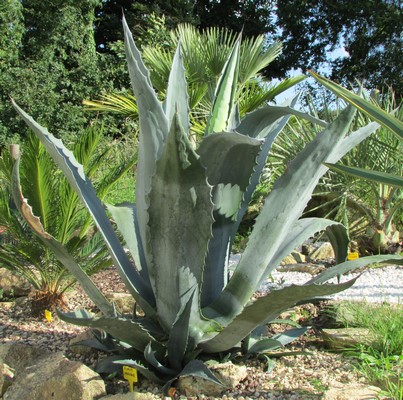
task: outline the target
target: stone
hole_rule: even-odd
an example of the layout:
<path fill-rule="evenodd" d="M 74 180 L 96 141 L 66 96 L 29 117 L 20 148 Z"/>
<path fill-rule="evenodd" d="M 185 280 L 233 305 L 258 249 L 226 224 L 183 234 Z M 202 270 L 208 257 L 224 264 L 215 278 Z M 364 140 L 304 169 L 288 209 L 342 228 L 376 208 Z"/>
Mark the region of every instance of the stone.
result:
<path fill-rule="evenodd" d="M 36 359 L 35 363 L 29 366 L 16 376 L 14 383 L 9 387 L 3 396 L 4 400 L 18 400 L 22 399 L 39 400 L 47 399 L 58 400 L 94 400 L 106 395 L 105 385 L 101 377 L 95 372 L 80 362 L 76 361 L 71 361 L 64 357 L 63 352 L 46 354 Z"/>
<path fill-rule="evenodd" d="M 306 261 L 306 256 L 299 252 L 295 251 L 283 259 L 280 265 L 290 265 L 294 264 L 305 263 Z"/>
<path fill-rule="evenodd" d="M 145 393 L 137 392 L 136 389 L 134 393 L 129 392 L 122 394 L 109 395 L 104 397 L 101 397 L 100 400 L 153 400 L 160 400 L 161 396 L 156 395 L 152 393 Z"/>
<path fill-rule="evenodd" d="M 299 264 L 287 265 L 281 265 L 277 267 L 277 271 L 282 272 L 295 272 L 308 273 L 312 275 L 317 275 L 317 274 L 325 269 L 324 265 L 313 264 L 309 263 L 297 263 Z"/>
<path fill-rule="evenodd" d="M 95 352 L 94 348 L 84 345 L 79 344 L 79 342 L 90 339 L 94 339 L 94 334 L 93 336 L 92 330 L 87 330 L 81 333 L 80 333 L 69 341 L 69 347 L 72 352 L 76 354 L 83 355 L 88 355 Z"/>
<path fill-rule="evenodd" d="M 222 392 L 228 389 L 233 389 L 243 380 L 247 378 L 247 371 L 246 366 L 235 365 L 230 362 L 226 362 L 228 363 L 216 364 L 209 366 L 210 369 L 217 378 L 224 385 L 219 385 L 211 381 L 201 378 L 193 376 L 179 377 L 178 390 L 185 395 L 190 397 L 202 394 L 209 397 L 210 396 L 215 397 L 220 396 Z"/>
<path fill-rule="evenodd" d="M 125 293 L 109 293 L 111 294 L 106 294 L 107 299 L 114 303 L 119 311 L 126 314 L 132 314 L 134 309 L 135 301 L 135 300 L 131 294 Z"/>
<path fill-rule="evenodd" d="M 350 348 L 358 345 L 359 344 L 365 344 L 370 345 L 372 340 L 372 335 L 369 329 L 363 328 L 342 328 L 338 329 L 324 329 L 320 332 L 325 343 L 329 348 L 334 349 L 341 349 Z"/>
<path fill-rule="evenodd" d="M 311 260 L 317 260 L 315 261 L 334 259 L 335 257 L 334 251 L 332 245 L 328 242 L 324 242 L 315 250 L 309 255 Z"/>
<path fill-rule="evenodd" d="M 37 358 L 47 353 L 46 351 L 37 347 L 19 343 L 13 342 L 0 345 L 0 361 L 8 365 L 15 370 L 17 376 L 21 372 L 28 366 L 34 364 Z"/>
<path fill-rule="evenodd" d="M 357 383 L 346 383 L 332 382 L 329 387 L 327 391 L 323 394 L 322 400 L 363 400 L 378 399 L 379 397 L 380 388 L 372 386 L 367 386 L 363 384 Z"/>
<path fill-rule="evenodd" d="M 11 367 L 4 363 L 0 362 L 0 398 L 4 394 L 8 387 L 13 383 L 14 379 L 15 371 Z"/>
<path fill-rule="evenodd" d="M 3 291 L 3 297 L 19 297 L 28 295 L 32 289 L 32 285 L 22 277 L 9 271 L 8 269 L 4 268 L 0 268 L 0 287 Z"/>

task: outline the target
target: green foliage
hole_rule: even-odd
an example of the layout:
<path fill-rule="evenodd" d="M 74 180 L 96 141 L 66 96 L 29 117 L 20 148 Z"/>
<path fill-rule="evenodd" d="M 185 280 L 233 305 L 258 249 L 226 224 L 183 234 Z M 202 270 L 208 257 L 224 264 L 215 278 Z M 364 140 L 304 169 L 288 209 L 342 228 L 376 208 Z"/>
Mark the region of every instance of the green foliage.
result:
<path fill-rule="evenodd" d="M 57 168 L 39 140 L 32 133 L 22 147 L 21 182 L 35 214 L 39 216 L 44 229 L 67 248 L 87 274 L 91 274 L 111 264 L 106 248 L 99 233 L 96 233 L 88 213 L 80 203 L 77 195 Z M 60 304 L 63 292 L 76 280 L 64 266 L 35 235 L 20 216 L 11 199 L 11 180 L 13 165 L 11 152 L 4 152 L 0 162 L 0 178 L 1 182 L 0 201 L 0 225 L 6 229 L 8 239 L 0 244 L 0 266 L 24 277 L 31 283 L 35 290 L 33 309 L 38 308 L 38 312 L 55 304 Z M 114 185 L 121 180 L 135 161 L 111 155 L 112 146 L 108 148 L 103 142 L 103 131 L 95 126 L 83 133 L 74 147 L 74 155 L 83 165 L 86 172 L 94 181 L 98 194 L 102 198 L 109 194 Z M 114 164 L 110 166 L 112 159 Z"/>
<path fill-rule="evenodd" d="M 397 183 L 401 180 L 403 175 L 402 144 L 398 134 L 389 129 L 398 129 L 401 124 L 402 108 L 397 109 L 394 94 L 391 90 L 378 99 L 374 97 L 366 100 L 339 87 L 344 93 L 339 92 L 337 85 L 315 74 L 317 79 L 347 101 L 351 94 L 352 104 L 362 111 L 375 110 L 380 115 L 375 119 L 383 124 L 376 134 L 358 145 L 337 164 L 325 163 L 331 170 L 321 180 L 306 211 L 306 216 L 323 216 L 340 221 L 348 227 L 351 238 L 359 241 L 363 253 L 370 252 L 374 253 L 394 251 L 399 241 L 400 217 L 402 213 L 403 192 Z M 274 144 L 269 166 L 274 170 L 271 180 L 283 172 L 286 165 L 297 153 L 302 148 L 318 134 L 318 130 L 309 123 L 297 117 L 287 125 L 287 135 L 280 136 Z M 388 179 L 387 182 L 373 180 L 365 181 L 356 177 L 357 173 L 367 176 L 369 170 L 376 169 L 382 173 L 381 179 Z M 327 107 L 320 113 L 328 118 L 334 119 L 341 111 L 340 102 L 336 108 Z M 355 130 L 365 126 L 369 121 L 365 114 L 359 113 L 353 124 Z M 387 118 L 396 122 L 385 125 Z M 356 174 L 352 173 L 352 167 L 356 167 Z M 346 169 L 350 175 L 345 174 Z M 312 105 L 311 110 L 315 110 Z"/>
<path fill-rule="evenodd" d="M 336 308 L 335 313 L 336 320 L 345 327 L 356 327 L 367 328 L 371 333 L 371 346 L 362 344 L 348 353 L 358 358 L 359 362 L 358 370 L 365 376 L 370 383 L 382 387 L 386 393 L 385 394 L 401 400 L 403 392 L 403 309 L 401 304 L 393 305 L 385 303 L 379 304 L 372 304 L 364 302 L 343 302 Z"/>
<path fill-rule="evenodd" d="M 210 28 L 200 32 L 194 27 L 183 23 L 174 31 L 168 32 L 163 29 L 164 19 L 155 19 L 160 24 L 159 35 L 152 31 L 148 31 L 151 43 L 143 47 L 143 56 L 146 64 L 150 69 L 150 78 L 160 97 L 164 98 L 176 46 L 180 40 L 186 76 L 192 124 L 192 128 L 199 136 L 203 134 L 214 99 L 214 92 L 219 78 L 236 39 L 236 34 L 227 29 Z M 238 97 L 239 111 L 241 116 L 272 100 L 278 95 L 304 79 L 303 75 L 285 79 L 278 83 L 264 81 L 259 71 L 271 64 L 281 51 L 281 43 L 275 42 L 269 46 L 263 36 L 244 39 L 241 44 L 237 86 L 234 95 Z M 130 95 L 112 94 L 104 97 L 100 100 L 83 102 L 93 111 L 112 111 L 127 115 L 131 112 L 133 116 L 137 117 L 137 107 Z"/>
<path fill-rule="evenodd" d="M 204 357 L 229 356 L 240 351 L 250 354 L 261 353 L 288 343 L 304 330 L 285 331 L 283 335 L 269 339 L 265 325 L 276 319 L 281 312 L 299 303 L 338 292 L 351 286 L 355 280 L 344 283 L 326 283 L 331 278 L 370 263 L 387 261 L 403 262 L 400 256 L 376 256 L 346 262 L 348 239 L 344 226 L 329 220 L 314 218 L 299 219 L 319 179 L 326 171 L 323 161 L 335 162 L 377 128 L 377 124 L 371 124 L 346 137 L 355 112 L 351 107 L 346 108 L 330 125 L 305 114 L 308 119 L 321 125 L 323 131 L 305 147 L 290 164 L 287 171 L 277 180 L 258 217 L 244 253 L 230 278 L 228 271 L 228 261 L 234 237 L 264 168 L 272 143 L 285 125 L 290 115 L 302 113 L 293 109 L 297 98 L 281 106 L 265 106 L 240 119 L 236 101 L 241 48 L 239 39 L 235 42 L 218 81 L 207 127 L 203 138 L 196 148 L 190 139 L 189 106 L 181 46 L 177 48 L 173 61 L 164 103 L 160 103 L 151 85 L 150 75 L 124 21 L 125 40 L 129 72 L 138 107 L 140 128 L 136 183 L 136 204 L 128 203 L 107 207 L 127 246 L 123 248 L 103 207 L 81 165 L 65 147 L 15 103 L 14 107 L 42 142 L 90 213 L 110 252 L 111 257 L 123 281 L 144 312 L 144 316 L 121 314 L 85 276 L 76 276 L 79 282 L 102 312 L 98 317 L 84 310 L 58 315 L 68 322 L 103 330 L 102 344 L 96 343 L 114 354 L 99 367 L 104 371 L 108 371 L 108 360 L 115 367 L 122 364 L 134 366 L 145 376 L 169 387 L 180 375 L 198 375 L 217 381 L 200 360 Z M 334 247 L 337 265 L 300 286 L 294 285 L 271 291 L 251 302 L 252 296 L 266 278 L 287 254 L 316 232 L 326 230 Z M 17 158 L 13 175 L 14 198 L 19 210 L 36 234 L 72 272 L 76 270 L 73 257 L 69 255 L 65 246 L 47 233 L 21 193 Z M 126 248 L 130 251 L 134 265 L 127 255 Z"/>
<path fill-rule="evenodd" d="M 29 0 L 21 2 L 8 0 L 0 6 L 1 43 L 0 64 L 0 148 L 6 148 L 8 143 L 14 143 L 26 136 L 28 132 L 24 124 L 16 118 L 9 101 L 10 95 L 26 107 L 59 137 L 63 137 L 66 142 L 72 142 L 88 125 L 88 117 L 82 106 L 82 99 L 94 96 L 104 90 L 109 90 L 120 83 L 113 80 L 117 66 L 111 58 L 97 54 L 93 35 L 94 9 L 99 2 L 91 0 L 80 1 L 54 1 L 50 3 L 34 0 Z M 113 117 L 109 117 L 109 134 L 114 135 Z M 120 133 L 125 133 L 125 124 L 119 121 Z"/>

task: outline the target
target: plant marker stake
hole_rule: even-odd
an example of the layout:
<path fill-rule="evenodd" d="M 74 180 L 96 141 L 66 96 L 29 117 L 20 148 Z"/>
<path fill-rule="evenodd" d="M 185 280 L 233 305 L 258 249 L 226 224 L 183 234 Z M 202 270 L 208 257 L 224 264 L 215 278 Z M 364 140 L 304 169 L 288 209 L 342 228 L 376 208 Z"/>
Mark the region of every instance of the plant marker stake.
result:
<path fill-rule="evenodd" d="M 49 310 L 45 310 L 44 312 L 45 318 L 48 322 L 52 322 L 53 319 L 52 314 Z"/>
<path fill-rule="evenodd" d="M 359 253 L 357 252 L 350 252 L 352 253 L 348 253 L 348 255 L 347 259 L 350 260 L 354 260 L 359 258 Z"/>
<path fill-rule="evenodd" d="M 131 392 L 134 392 L 134 382 L 135 384 L 138 380 L 137 374 L 137 370 L 134 368 L 127 366 L 123 366 L 123 375 L 125 379 L 129 382 Z"/>

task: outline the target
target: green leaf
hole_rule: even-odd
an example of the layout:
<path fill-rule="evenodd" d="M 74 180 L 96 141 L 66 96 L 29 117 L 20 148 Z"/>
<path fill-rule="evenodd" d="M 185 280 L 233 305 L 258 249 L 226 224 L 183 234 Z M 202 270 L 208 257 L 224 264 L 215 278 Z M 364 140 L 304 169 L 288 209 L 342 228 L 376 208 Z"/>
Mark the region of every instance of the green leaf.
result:
<path fill-rule="evenodd" d="M 342 224 L 322 218 L 302 218 L 295 222 L 291 228 L 288 235 L 282 242 L 272 260 L 267 270 L 269 274 L 278 266 L 283 259 L 306 240 L 311 237 L 316 233 L 321 231 L 326 230 L 338 256 L 336 258 L 342 262 L 346 260 L 349 241 L 346 228 Z"/>
<path fill-rule="evenodd" d="M 118 317 L 94 317 L 82 311 L 70 312 L 66 313 L 59 311 L 57 313 L 61 320 L 77 325 L 90 327 L 103 330 L 119 340 L 128 344 L 137 350 L 143 352 L 149 343 L 155 340 L 142 322 Z"/>
<path fill-rule="evenodd" d="M 178 279 L 179 269 L 189 269 L 189 275 L 194 277 L 199 288 L 201 284 L 204 263 L 211 234 L 213 204 L 211 200 L 211 187 L 207 182 L 204 169 L 200 163 L 179 123 L 178 118 L 175 118 L 163 152 L 157 163 L 155 175 L 152 180 L 152 187 L 149 197 L 150 201 L 148 226 L 153 234 L 150 238 L 150 248 L 149 252 L 152 256 L 152 262 L 149 266 L 150 279 L 155 288 L 159 319 L 166 330 L 170 330 L 182 305 L 181 301 L 183 294 L 190 291 L 195 282 L 185 282 Z"/>
<path fill-rule="evenodd" d="M 123 19 L 124 35 L 127 61 L 129 73 L 134 94 L 138 105 L 140 130 L 139 139 L 136 190 L 136 203 L 140 236 L 145 253 L 146 261 L 150 262 L 150 256 L 147 252 L 147 245 L 148 199 L 148 195 L 151 189 L 151 179 L 155 172 L 155 164 L 157 159 L 159 159 L 169 130 L 168 121 L 166 117 L 161 104 L 154 91 L 149 78 L 149 73 L 142 60 L 140 53 L 135 44 L 131 33 L 124 18 Z"/>
<path fill-rule="evenodd" d="M 340 284 L 319 285 L 313 284 L 307 284 L 299 286 L 293 285 L 278 290 L 274 290 L 264 296 L 260 297 L 250 305 L 245 307 L 241 313 L 227 326 L 213 338 L 205 343 L 201 343 L 200 346 L 206 352 L 213 353 L 225 351 L 235 346 L 245 337 L 257 327 L 263 323 L 267 323 L 274 319 L 285 310 L 295 305 L 302 300 L 337 293 L 350 287 L 354 284 L 355 279 L 348 282 Z M 225 319 L 217 315 L 217 320 Z"/>
<path fill-rule="evenodd" d="M 341 113 L 337 119 L 307 145 L 288 166 L 286 173 L 276 181 L 256 221 L 246 249 L 231 279 L 218 299 L 211 306 L 211 310 L 204 310 L 204 315 L 208 316 L 218 314 L 225 315 L 231 320 L 236 314 L 240 312 L 243 306 L 250 298 L 262 280 L 268 275 L 268 271 L 276 266 L 272 262 L 276 257 L 277 252 L 291 232 L 291 228 L 300 217 L 308 202 L 317 183 L 326 170 L 322 164 L 330 158 L 341 155 L 350 149 L 344 142 L 344 137 L 347 133 L 355 112 L 350 106 Z"/>
<path fill-rule="evenodd" d="M 375 256 L 369 256 L 360 258 L 353 260 L 346 261 L 333 267 L 328 268 L 317 276 L 311 279 L 308 283 L 313 283 L 317 284 L 325 282 L 334 277 L 363 267 L 369 265 L 377 263 L 396 264 L 403 265 L 403 257 L 398 255 L 377 255 Z"/>
<path fill-rule="evenodd" d="M 234 103 L 238 82 L 239 62 L 241 37 L 239 36 L 224 67 L 222 74 L 218 82 L 212 109 L 206 129 L 206 135 L 216 132 L 221 132 L 227 130 Z"/>
<path fill-rule="evenodd" d="M 48 248 L 52 250 L 57 258 L 77 280 L 81 285 L 89 297 L 99 308 L 102 312 L 109 316 L 114 315 L 115 311 L 113 307 L 80 266 L 74 260 L 62 244 L 57 241 L 48 233 L 44 229 L 39 218 L 34 215 L 31 208 L 24 197 L 21 190 L 19 174 L 19 166 L 20 158 L 16 158 L 14 166 L 11 180 L 13 200 L 16 206 L 23 217 L 33 231 L 44 243 Z"/>
<path fill-rule="evenodd" d="M 343 173 L 360 178 L 366 179 L 378 183 L 391 186 L 403 188 L 403 178 L 399 176 L 383 172 L 354 167 L 347 166 L 340 164 L 336 164 L 324 163 L 330 169 L 337 172 Z"/>
<path fill-rule="evenodd" d="M 403 139 L 403 123 L 397 119 L 397 118 L 378 107 L 374 105 L 357 95 L 338 85 L 330 80 L 319 75 L 311 71 L 308 71 L 310 75 L 320 83 L 347 102 L 351 104 L 376 121 L 393 132 L 401 139 Z"/>
<path fill-rule="evenodd" d="M 133 258 L 136 266 L 144 280 L 149 282 L 149 278 L 147 268 L 147 263 L 146 263 L 138 229 L 136 211 L 135 205 L 130 203 L 123 203 L 115 206 L 107 205 L 107 208 L 111 214 L 119 230 L 120 231 Z"/>
<path fill-rule="evenodd" d="M 61 140 L 57 139 L 28 115 L 13 101 L 12 102 L 14 107 L 21 116 L 25 122 L 39 138 L 55 162 L 62 171 L 73 188 L 88 210 L 103 237 L 120 275 L 128 289 L 145 310 L 152 310 L 151 306 L 154 302 L 154 296 L 150 289 L 133 267 L 114 231 L 99 199 L 91 183 L 85 175 L 82 165 L 77 162 L 73 154 L 63 144 Z"/>
<path fill-rule="evenodd" d="M 202 306 L 209 304 L 221 293 L 226 282 L 226 260 L 228 256 L 230 239 L 232 231 L 233 220 L 240 207 L 243 194 L 249 184 L 250 176 L 253 174 L 262 141 L 236 133 L 221 132 L 204 137 L 197 151 L 200 156 L 200 161 L 206 169 L 209 183 L 213 185 L 213 199 L 215 206 L 213 230 L 213 236 L 209 243 L 209 249 L 205 263 L 202 292 Z"/>
<path fill-rule="evenodd" d="M 189 335 L 191 316 L 193 309 L 193 304 L 195 295 L 196 287 L 195 287 L 187 303 L 186 302 L 178 314 L 178 316 L 172 327 L 167 345 L 168 353 L 168 358 L 170 366 L 176 370 L 180 371 L 182 368 L 182 363 L 187 350 L 194 350 L 194 345 L 193 348 L 189 348 Z"/>
<path fill-rule="evenodd" d="M 159 375 L 150 368 L 149 368 L 139 361 L 128 359 L 124 359 L 123 360 L 121 355 L 120 357 L 121 359 L 117 359 L 112 362 L 119 365 L 126 365 L 135 368 L 139 372 L 146 378 L 156 383 L 161 385 L 165 383 L 167 379 L 162 379 Z"/>
<path fill-rule="evenodd" d="M 166 97 L 164 104 L 165 108 L 165 112 L 168 120 L 168 124 L 171 125 L 177 113 L 181 125 L 185 132 L 190 132 L 189 109 L 189 97 L 187 93 L 187 85 L 185 75 L 185 69 L 183 65 L 183 57 L 181 51 L 180 42 L 179 42 L 174 56 L 169 78 Z"/>

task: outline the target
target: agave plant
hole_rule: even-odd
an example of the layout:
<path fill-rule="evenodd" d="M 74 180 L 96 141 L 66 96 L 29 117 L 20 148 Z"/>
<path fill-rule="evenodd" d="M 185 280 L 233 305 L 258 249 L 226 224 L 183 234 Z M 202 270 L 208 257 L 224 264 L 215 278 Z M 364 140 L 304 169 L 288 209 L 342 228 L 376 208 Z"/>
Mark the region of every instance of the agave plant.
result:
<path fill-rule="evenodd" d="M 91 218 L 74 191 L 60 172 L 38 138 L 32 133 L 21 146 L 23 160 L 21 170 L 21 183 L 35 213 L 40 217 L 44 230 L 51 234 L 73 254 L 87 274 L 92 274 L 112 264 L 101 235 L 95 232 Z M 4 151 L 0 160 L 0 225 L 6 227 L 9 240 L 0 244 L 0 267 L 4 267 L 13 273 L 23 276 L 32 286 L 31 307 L 34 314 L 39 313 L 56 305 L 62 304 L 64 293 L 75 281 L 64 266 L 32 232 L 15 207 L 11 199 L 10 185 L 13 167 L 12 157 L 9 152 Z M 82 132 L 79 140 L 74 146 L 74 154 L 84 166 L 86 172 L 94 180 L 98 195 L 102 198 L 109 194 L 114 185 L 121 180 L 134 164 L 136 159 L 114 158 L 115 166 L 106 165 L 111 161 L 111 147 L 101 150 L 100 146 L 104 131 L 95 125 Z"/>
<path fill-rule="evenodd" d="M 247 354 L 256 354 L 275 347 L 280 347 L 302 330 L 289 332 L 280 337 L 268 338 L 261 327 L 273 320 L 284 310 L 318 296 L 327 296 L 350 287 L 355 280 L 342 283 L 325 283 L 334 277 L 370 263 L 386 261 L 401 262 L 400 256 L 374 256 L 346 262 L 348 241 L 345 228 L 340 224 L 324 219 L 299 219 L 320 177 L 326 170 L 323 162 L 335 162 L 379 126 L 374 122 L 346 137 L 355 110 L 349 106 L 331 125 L 306 115 L 305 117 L 323 126 L 323 131 L 290 163 L 286 172 L 275 184 L 256 222 L 245 251 L 231 276 L 227 267 L 234 236 L 264 167 L 271 145 L 286 123 L 290 114 L 302 114 L 292 108 L 298 99 L 281 106 L 266 106 L 239 119 L 235 97 L 241 40 L 236 41 L 218 82 L 215 97 L 203 140 L 195 150 L 189 139 L 190 126 L 185 74 L 179 45 L 174 58 L 164 104 L 160 103 L 152 87 L 148 72 L 124 20 L 125 40 L 129 72 L 139 111 L 140 128 L 136 188 L 136 204 L 127 203 L 108 207 L 133 258 L 133 263 L 116 235 L 105 211 L 82 167 L 62 144 L 14 103 L 14 107 L 43 143 L 90 212 L 110 251 L 111 256 L 122 279 L 144 313 L 125 315 L 115 308 L 79 267 L 60 242 L 43 230 L 40 220 L 34 216 L 21 191 L 18 178 L 19 162 L 16 158 L 13 178 L 14 196 L 20 210 L 32 228 L 74 274 L 102 314 L 94 315 L 84 310 L 59 314 L 64 321 L 101 330 L 99 348 L 115 351 L 106 362 L 134 366 L 145 376 L 168 387 L 181 375 L 199 375 L 212 380 L 217 380 L 200 360 L 243 350 Z M 272 291 L 252 301 L 252 297 L 260 285 L 286 255 L 307 238 L 324 229 L 335 248 L 337 265 L 301 285 L 293 285 Z"/>

